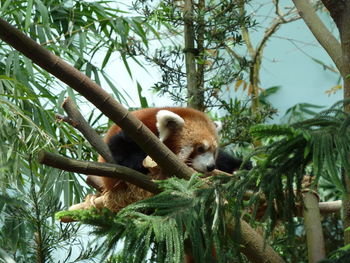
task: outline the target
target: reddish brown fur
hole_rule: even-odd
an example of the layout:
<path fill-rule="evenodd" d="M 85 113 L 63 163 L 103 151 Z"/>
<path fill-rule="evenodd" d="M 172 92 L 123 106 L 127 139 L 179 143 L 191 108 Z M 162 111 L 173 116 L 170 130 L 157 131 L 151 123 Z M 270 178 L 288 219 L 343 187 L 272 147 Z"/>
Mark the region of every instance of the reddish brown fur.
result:
<path fill-rule="evenodd" d="M 167 110 L 177 114 L 185 120 L 184 126 L 181 130 L 177 131 L 164 141 L 165 145 L 177 155 L 183 146 L 190 145 L 198 145 L 202 143 L 203 139 L 207 140 L 210 145 L 210 150 L 215 150 L 217 146 L 217 139 L 215 126 L 208 116 L 202 112 L 189 108 L 164 107 L 166 108 L 148 108 L 131 112 L 150 129 L 154 134 L 159 135 L 156 125 L 156 115 L 159 110 Z M 104 190 L 111 190 L 123 185 L 119 180 L 103 177 L 102 179 L 104 187 Z M 105 142 L 108 142 L 112 136 L 116 134 L 121 130 L 115 123 L 108 131 L 104 139 Z M 104 162 L 103 158 L 99 155 L 99 162 Z"/>

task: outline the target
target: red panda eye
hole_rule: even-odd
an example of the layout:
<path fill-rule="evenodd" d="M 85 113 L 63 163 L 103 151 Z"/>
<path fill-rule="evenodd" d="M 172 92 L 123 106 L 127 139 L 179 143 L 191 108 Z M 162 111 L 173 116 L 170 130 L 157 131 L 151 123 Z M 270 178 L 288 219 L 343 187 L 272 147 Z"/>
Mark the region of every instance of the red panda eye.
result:
<path fill-rule="evenodd" d="M 203 147 L 202 145 L 197 147 L 197 152 L 200 153 L 204 153 L 205 151 L 204 145 Z"/>

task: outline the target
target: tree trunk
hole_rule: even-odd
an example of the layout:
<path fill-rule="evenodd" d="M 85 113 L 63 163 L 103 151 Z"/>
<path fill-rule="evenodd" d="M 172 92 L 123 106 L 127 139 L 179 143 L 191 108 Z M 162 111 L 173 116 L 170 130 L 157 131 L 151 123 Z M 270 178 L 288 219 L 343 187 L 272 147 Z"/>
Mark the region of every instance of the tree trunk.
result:
<path fill-rule="evenodd" d="M 184 35 L 185 45 L 184 49 L 185 55 L 185 62 L 186 66 L 187 82 L 188 106 L 199 110 L 203 110 L 204 98 L 203 92 L 199 89 L 198 85 L 196 63 L 196 58 L 198 54 L 198 49 L 195 48 L 195 39 L 194 24 L 193 5 L 191 0 L 186 0 L 184 7 Z"/>
<path fill-rule="evenodd" d="M 343 63 L 343 67 L 342 78 L 343 76 L 344 99 L 349 99 L 350 97 L 350 36 L 350 27 L 349 29 L 350 21 L 350 1 L 344 1 L 344 8 L 341 16 L 340 21 L 338 26 L 340 34 L 341 44 Z M 343 201 L 344 230 L 350 226 L 350 174 L 345 174 L 346 195 Z M 344 231 L 344 240 L 345 244 L 350 244 L 350 231 Z M 350 105 L 348 102 L 345 106 L 345 111 L 350 114 Z"/>
<path fill-rule="evenodd" d="M 332 0 L 322 0 L 323 4 L 326 6 L 330 13 L 338 28 L 340 36 L 341 48 L 341 59 L 342 57 L 341 66 L 338 68 L 341 73 L 343 79 L 344 99 L 350 99 L 350 35 L 350 2 L 347 0 L 340 1 Z M 344 178 L 346 190 L 346 194 L 343 200 L 343 214 L 344 230 L 350 227 L 350 174 L 345 173 Z M 344 231 L 344 244 L 350 244 L 350 231 Z M 350 104 L 345 102 L 344 108 L 347 113 L 350 113 Z"/>
<path fill-rule="evenodd" d="M 307 239 L 308 257 L 308 263 L 314 263 L 318 262 L 326 257 L 325 254 L 325 247 L 323 233 L 322 229 L 320 212 L 319 205 L 319 200 L 317 195 L 311 191 L 303 194 L 303 201 L 304 205 L 303 214 L 305 222 L 305 227 Z"/>
<path fill-rule="evenodd" d="M 197 98 L 195 107 L 199 110 L 204 111 L 205 110 L 204 93 L 204 83 L 205 61 L 204 47 L 205 31 L 205 23 L 204 19 L 205 7 L 205 0 L 199 0 L 198 5 L 198 22 L 197 39 L 198 55 L 199 59 L 197 59 L 197 86 L 196 86 L 198 98 Z"/>
<path fill-rule="evenodd" d="M 350 98 L 350 39 L 350 2 L 347 0 L 322 0 L 322 2 L 329 12 L 337 26 L 340 36 L 340 49 L 337 41 L 324 26 L 321 21 L 315 17 L 316 15 L 312 7 L 307 1 L 293 0 L 299 12 L 314 35 L 330 56 L 336 65 L 343 79 L 344 97 L 345 100 Z M 346 193 L 343 200 L 343 215 L 344 229 L 350 227 L 350 174 L 344 174 Z M 344 240 L 345 244 L 350 244 L 350 231 L 344 231 Z M 345 102 L 344 109 L 346 112 L 350 113 L 350 104 Z M 314 12 L 310 12 L 311 9 Z"/>

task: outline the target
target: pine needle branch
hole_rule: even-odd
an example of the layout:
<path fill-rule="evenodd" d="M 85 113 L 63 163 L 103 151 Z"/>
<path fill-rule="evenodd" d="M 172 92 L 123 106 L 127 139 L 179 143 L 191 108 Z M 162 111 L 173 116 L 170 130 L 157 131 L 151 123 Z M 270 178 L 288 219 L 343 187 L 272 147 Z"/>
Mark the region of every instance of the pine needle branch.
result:
<path fill-rule="evenodd" d="M 237 182 L 233 182 L 228 191 L 239 200 L 243 201 L 245 192 L 253 187 L 257 193 L 263 193 L 266 197 L 267 208 L 264 213 L 264 218 L 269 217 L 273 225 L 277 218 L 284 219 L 284 222 L 290 222 L 287 227 L 291 227 L 289 231 L 292 233 L 293 222 L 292 218 L 295 214 L 297 210 L 296 204 L 300 197 L 301 184 L 305 174 L 312 173 L 310 174 L 316 178 L 315 185 L 320 177 L 324 177 L 331 181 L 337 188 L 345 194 L 344 185 L 341 178 L 343 169 L 347 175 L 350 170 L 350 165 L 348 155 L 350 148 L 350 116 L 341 109 L 344 102 L 340 102 L 329 109 L 318 114 L 314 117 L 308 120 L 295 123 L 290 126 L 282 125 L 262 125 L 256 126 L 251 129 L 252 134 L 260 139 L 268 141 L 270 143 L 257 149 L 251 156 L 257 160 L 257 165 Z M 250 200 L 249 205 L 259 206 L 259 202 L 256 198 Z M 239 209 L 238 204 L 234 209 Z"/>
<path fill-rule="evenodd" d="M 186 241 L 192 248 L 191 253 L 196 262 L 213 262 L 212 248 L 214 247 L 217 255 L 216 262 L 220 263 L 232 261 L 232 242 L 238 242 L 232 238 L 236 237 L 235 233 L 236 219 L 227 212 L 223 201 L 226 195 L 226 189 L 219 183 L 203 188 L 203 181 L 194 175 L 189 181 L 175 178 L 159 181 L 163 192 L 148 199 L 137 202 L 128 206 L 115 215 L 106 210 L 102 212 L 94 210 L 72 211 L 62 212 L 60 216 L 72 216 L 83 223 L 91 224 L 96 227 L 95 234 L 107 237 L 104 246 L 106 256 L 113 253 L 118 245 L 117 240 L 123 240 L 122 249 L 119 255 L 121 262 L 144 262 L 147 256 L 156 262 L 178 263 L 183 262 Z M 282 263 L 283 259 L 265 242 L 263 238 L 244 221 L 239 219 L 240 235 L 238 249 L 255 263 L 265 262 Z"/>

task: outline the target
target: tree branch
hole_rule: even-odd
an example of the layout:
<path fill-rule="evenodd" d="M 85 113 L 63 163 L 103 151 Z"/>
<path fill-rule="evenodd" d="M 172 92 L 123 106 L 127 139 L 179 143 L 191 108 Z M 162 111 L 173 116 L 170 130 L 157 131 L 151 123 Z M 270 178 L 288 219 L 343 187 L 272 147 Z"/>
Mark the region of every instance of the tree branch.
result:
<path fill-rule="evenodd" d="M 68 115 L 68 116 L 74 123 L 74 127 L 80 131 L 83 135 L 89 142 L 105 160 L 109 163 L 115 163 L 109 148 L 98 133 L 90 126 L 79 111 L 78 108 L 70 97 L 67 97 L 62 104 L 62 107 Z"/>
<path fill-rule="evenodd" d="M 340 212 L 342 205 L 342 201 L 340 200 L 335 200 L 337 201 L 321 202 L 319 204 L 319 209 L 322 214 L 335 213 Z"/>
<path fill-rule="evenodd" d="M 325 246 L 321 221 L 318 198 L 317 194 L 311 191 L 308 191 L 303 194 L 303 199 L 304 207 L 303 212 L 306 232 L 308 253 L 308 263 L 314 263 L 318 262 L 326 257 L 325 254 Z"/>
<path fill-rule="evenodd" d="M 347 0 L 340 1 L 330 0 L 322 0 L 323 3 L 329 11 L 338 28 L 340 36 L 341 46 L 341 59 L 342 64 L 341 73 L 343 80 L 343 88 L 344 92 L 343 95 L 344 99 L 350 99 L 350 67 L 349 69 L 350 61 L 350 31 L 349 27 L 350 21 L 350 2 Z M 343 214 L 344 236 L 344 244 L 350 244 L 350 231 L 345 230 L 350 227 L 350 175 L 346 172 L 343 177 L 345 183 L 346 193 L 344 196 L 342 206 L 343 204 Z M 344 104 L 344 108 L 345 112 L 350 113 L 350 104 Z"/>
<path fill-rule="evenodd" d="M 316 38 L 320 44 L 326 51 L 335 64 L 339 71 L 343 76 L 344 70 L 345 65 L 343 65 L 342 60 L 342 54 L 341 47 L 339 42 L 327 28 L 317 15 L 314 9 L 310 3 L 306 0 L 293 0 L 294 3 L 300 15 L 303 19 L 310 30 Z"/>
<path fill-rule="evenodd" d="M 261 41 L 257 46 L 257 47 L 254 53 L 253 59 L 252 59 L 254 64 L 258 58 L 258 57 L 262 56 L 262 53 L 266 44 L 266 43 L 271 36 L 277 31 L 282 24 L 284 24 L 292 22 L 297 20 L 301 18 L 299 17 L 293 17 L 289 19 L 287 19 L 279 14 L 279 15 L 275 20 L 275 21 L 270 27 L 265 30 L 265 33 L 262 40 Z M 276 7 L 276 10 L 278 10 L 278 7 Z M 280 11 L 275 11 L 278 12 Z"/>
<path fill-rule="evenodd" d="M 41 46 L 5 21 L 0 18 L 0 38 L 32 60 L 35 63 L 52 74 L 78 92 L 95 105 L 103 113 L 122 128 L 130 137 L 166 171 L 171 175 L 177 176 L 181 178 L 189 178 L 193 171 L 187 166 L 172 152 L 163 144 L 159 142 L 159 139 L 139 120 L 131 114 L 110 95 L 85 75 L 52 53 Z"/>
<path fill-rule="evenodd" d="M 240 238 L 241 252 L 246 255 L 250 262 L 257 263 L 281 263 L 285 262 L 273 248 L 267 244 L 263 237 L 254 230 L 248 223 L 243 220 L 240 220 Z M 228 234 L 233 236 L 236 222 L 235 218 L 229 217 L 226 213 L 227 223 Z"/>
<path fill-rule="evenodd" d="M 150 177 L 134 170 L 126 167 L 114 164 L 94 162 L 83 161 L 75 160 L 55 154 L 43 151 L 39 151 L 38 158 L 39 163 L 43 164 L 63 170 L 78 173 L 89 175 L 90 174 L 94 174 L 100 176 L 115 178 L 128 182 L 148 191 L 154 193 L 159 193 L 160 191 L 158 185 L 154 183 Z"/>
<path fill-rule="evenodd" d="M 63 108 L 69 117 L 67 122 L 71 124 L 74 128 L 78 129 L 89 142 L 103 158 L 107 163 L 115 163 L 109 148 L 98 133 L 90 126 L 79 111 L 78 108 L 70 97 L 67 97 L 62 104 Z M 86 182 L 91 186 L 101 192 L 103 191 L 103 184 L 100 177 L 91 175 L 87 177 Z"/>

